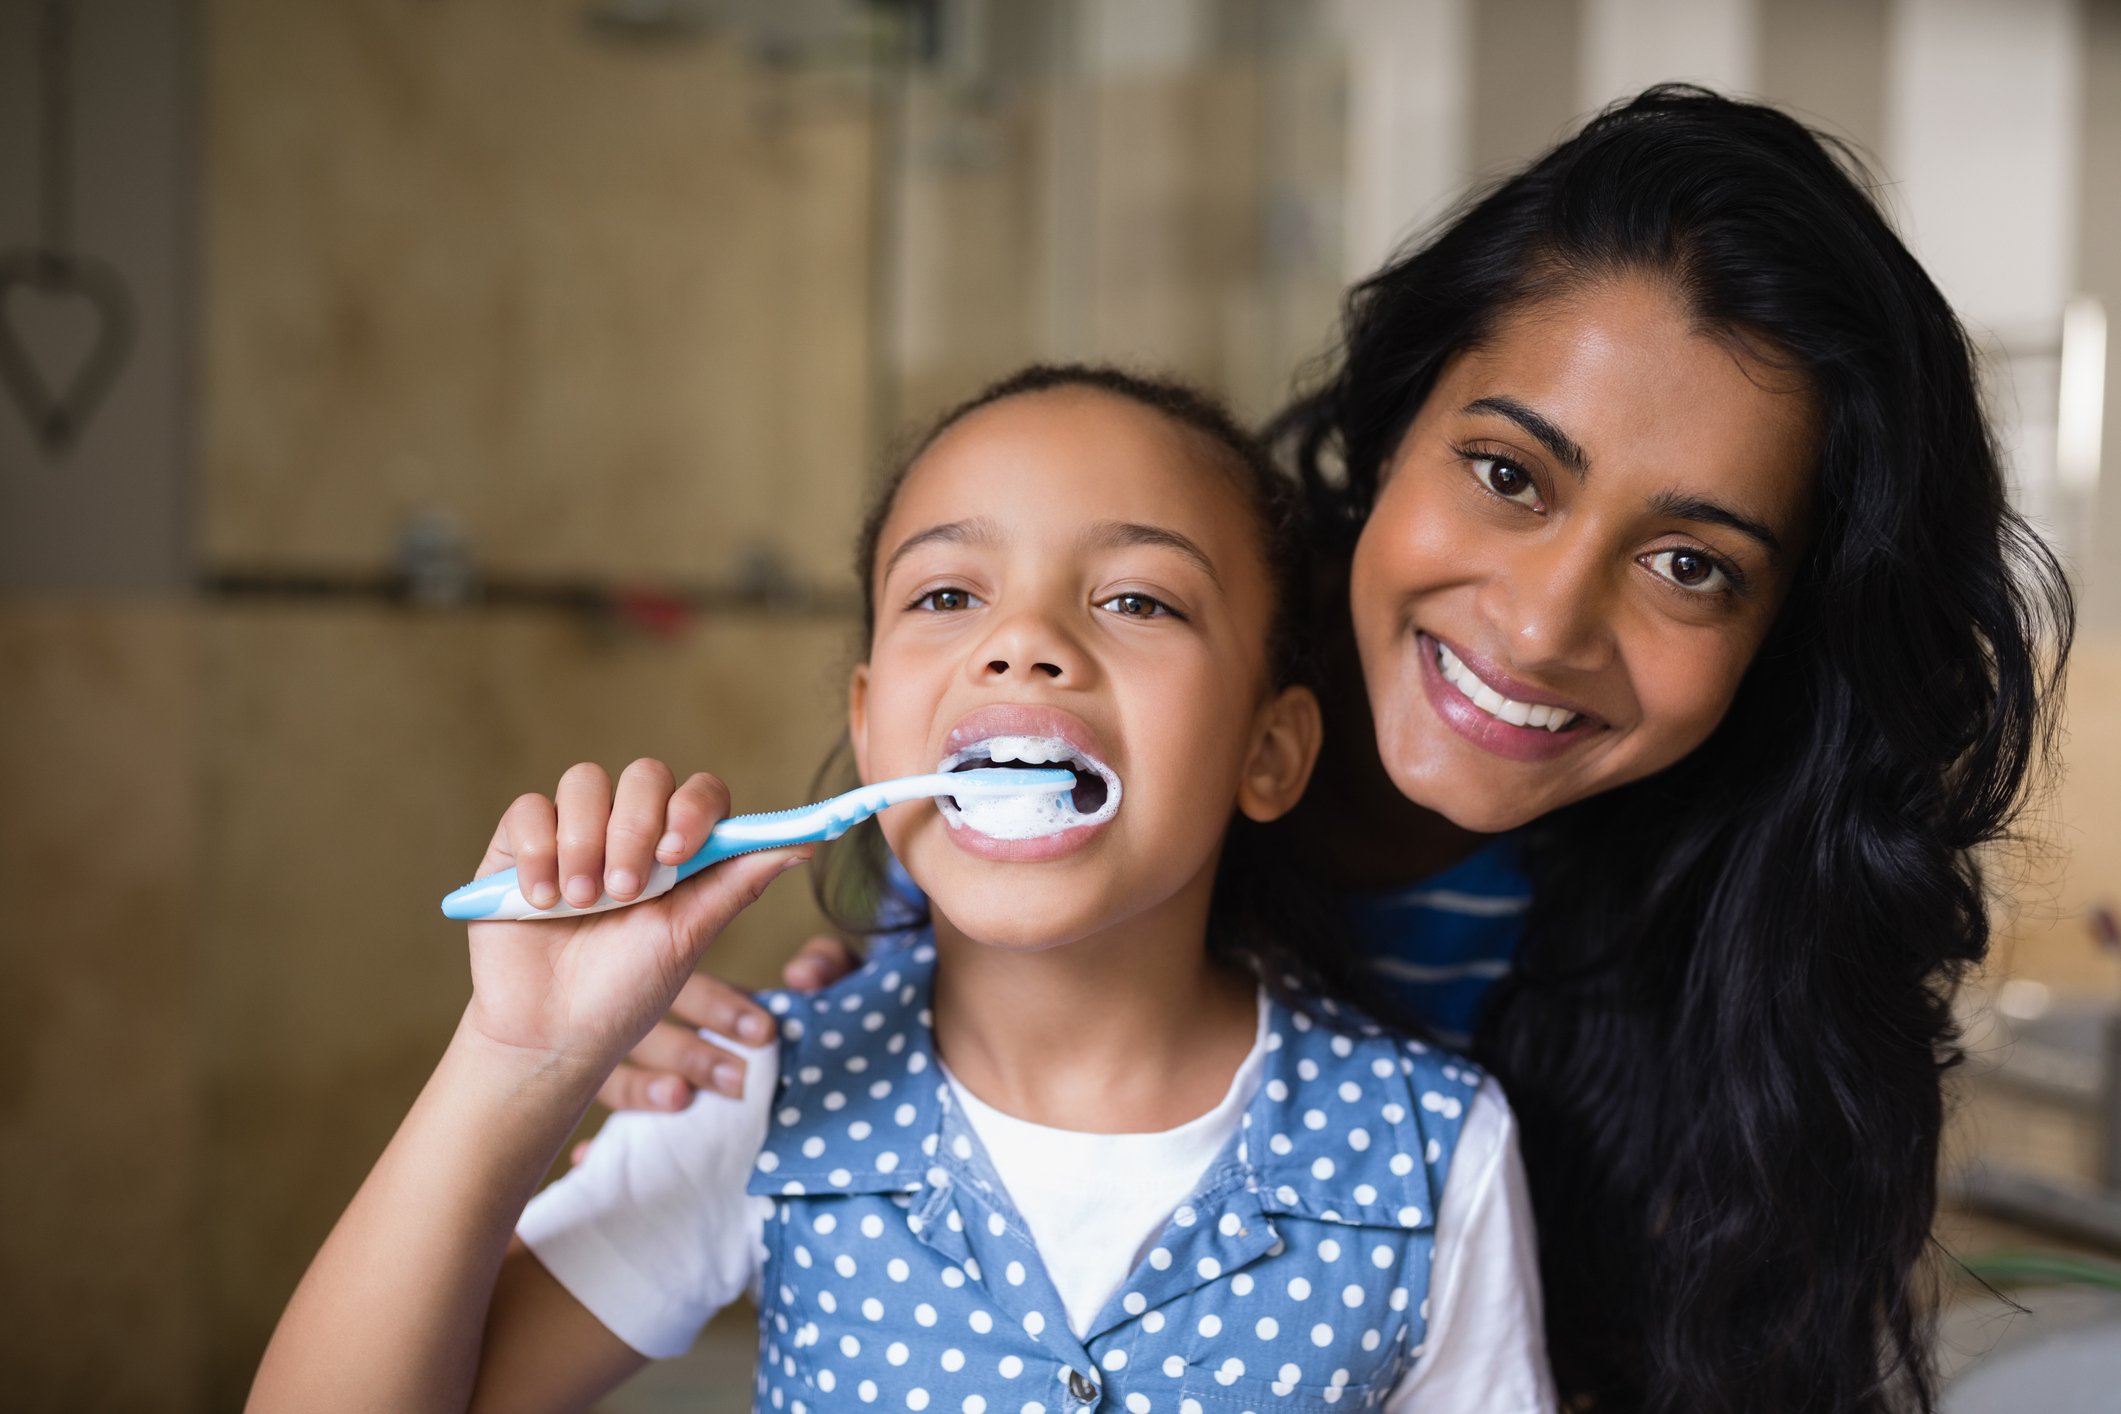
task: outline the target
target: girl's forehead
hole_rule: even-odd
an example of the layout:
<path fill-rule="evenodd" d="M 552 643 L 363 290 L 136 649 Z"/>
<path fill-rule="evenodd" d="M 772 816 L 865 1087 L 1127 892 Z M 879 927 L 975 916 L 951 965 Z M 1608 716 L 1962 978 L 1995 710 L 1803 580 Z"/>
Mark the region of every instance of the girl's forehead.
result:
<path fill-rule="evenodd" d="M 1026 531 L 1063 533 L 1074 524 L 1118 520 L 1168 525 L 1196 539 L 1238 543 L 1252 535 L 1250 508 L 1233 475 L 1220 464 L 1225 453 L 1204 435 L 1156 410 L 1099 390 L 1067 388 L 1012 397 L 974 412 L 942 434 L 916 461 L 895 495 L 879 544 L 886 554 L 901 539 L 930 525 L 980 516 Z"/>

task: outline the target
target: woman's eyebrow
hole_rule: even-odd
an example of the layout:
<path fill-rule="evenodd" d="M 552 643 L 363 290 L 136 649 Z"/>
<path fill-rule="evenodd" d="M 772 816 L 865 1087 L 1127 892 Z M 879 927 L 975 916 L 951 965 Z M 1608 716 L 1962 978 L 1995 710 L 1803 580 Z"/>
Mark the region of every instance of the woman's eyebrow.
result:
<path fill-rule="evenodd" d="M 1091 526 L 1082 535 L 1080 542 L 1085 549 L 1105 549 L 1132 546 L 1151 546 L 1171 549 L 1192 562 L 1220 589 L 1220 580 L 1212 561 L 1196 542 L 1177 531 L 1141 523 L 1108 521 Z"/>
<path fill-rule="evenodd" d="M 1490 413 L 1507 418 L 1543 444 L 1553 456 L 1580 479 L 1588 472 L 1589 458 L 1579 445 L 1550 420 L 1515 398 L 1499 395 L 1477 399 L 1460 410 L 1464 414 Z"/>
<path fill-rule="evenodd" d="M 885 563 L 879 575 L 879 580 L 887 578 L 894 567 L 905 555 L 922 546 L 933 543 L 960 544 L 996 544 L 1003 538 L 997 524 L 984 517 L 977 517 L 932 526 L 910 535 L 895 548 Z"/>
<path fill-rule="evenodd" d="M 1709 500 L 1668 490 L 1652 498 L 1650 505 L 1652 512 L 1661 516 L 1705 524 L 1720 525 L 1749 536 L 1757 541 L 1768 551 L 1771 561 L 1779 560 L 1782 550 L 1780 538 L 1768 526 Z"/>

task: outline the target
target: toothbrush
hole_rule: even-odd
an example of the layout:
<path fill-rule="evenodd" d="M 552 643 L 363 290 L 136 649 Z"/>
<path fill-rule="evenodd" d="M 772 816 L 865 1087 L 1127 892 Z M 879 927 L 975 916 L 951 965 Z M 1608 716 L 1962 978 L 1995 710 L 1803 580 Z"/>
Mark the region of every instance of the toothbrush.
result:
<path fill-rule="evenodd" d="M 957 773 L 920 775 L 869 785 L 819 803 L 779 812 L 733 816 L 716 825 L 699 851 L 679 865 L 655 863 L 646 886 L 636 898 L 620 903 L 607 893 L 581 908 L 561 900 L 545 910 L 533 907 L 517 888 L 517 871 L 511 868 L 483 877 L 452 892 L 441 903 L 445 916 L 462 922 L 564 918 L 626 907 L 667 893 L 681 881 L 718 862 L 737 855 L 796 844 L 836 840 L 851 827 L 893 805 L 931 797 L 987 798 L 1028 795 L 1056 795 L 1074 789 L 1077 780 L 1071 770 L 991 768 Z"/>

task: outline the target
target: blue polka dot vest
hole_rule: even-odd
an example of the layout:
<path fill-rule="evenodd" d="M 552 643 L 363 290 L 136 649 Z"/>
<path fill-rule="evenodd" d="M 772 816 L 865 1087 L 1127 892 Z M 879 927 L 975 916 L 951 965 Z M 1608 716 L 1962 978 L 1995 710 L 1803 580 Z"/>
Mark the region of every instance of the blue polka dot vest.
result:
<path fill-rule="evenodd" d="M 818 997 L 771 992 L 762 999 L 782 1020 L 780 1093 L 749 1191 L 778 1200 L 766 1230 L 756 1409 L 786 1412 L 932 1409 L 951 1414 L 1075 1414 L 1089 1410 L 1155 1414 L 1262 1414 L 1268 1410 L 1361 1409 L 1383 1401 L 1423 1350 L 1435 1214 L 1465 1110 L 1483 1077 L 1459 1058 L 1385 1034 L 1364 1018 L 1321 1001 L 1329 1026 L 1276 1003 L 1271 1010 L 1263 1080 L 1235 1135 L 1142 1261 L 1078 1340 L 1020 1216 L 935 1064 L 928 1011 L 935 950 L 927 941 L 871 963 Z"/>

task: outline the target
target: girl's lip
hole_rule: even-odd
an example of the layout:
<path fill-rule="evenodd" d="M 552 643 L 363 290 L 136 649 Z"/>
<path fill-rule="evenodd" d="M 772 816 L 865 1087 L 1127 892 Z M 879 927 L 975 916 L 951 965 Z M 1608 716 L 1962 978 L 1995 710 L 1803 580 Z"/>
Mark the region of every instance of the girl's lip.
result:
<path fill-rule="evenodd" d="M 1535 688 L 1495 668 L 1488 660 L 1448 644 L 1453 654 L 1494 690 L 1526 705 L 1543 705 L 1577 713 L 1579 720 L 1557 732 L 1541 727 L 1515 726 L 1485 712 L 1443 676 L 1437 660 L 1438 639 L 1418 630 L 1415 636 L 1421 662 L 1422 684 L 1431 706 L 1449 727 L 1473 744 L 1504 758 L 1528 762 L 1550 760 L 1574 749 L 1605 724 L 1576 703 Z"/>
<path fill-rule="evenodd" d="M 975 857 L 996 862 L 1043 862 L 1066 856 L 1083 847 L 1113 823 L 1114 817 L 1093 824 L 1071 828 L 1057 834 L 1026 839 L 1002 840 L 983 835 L 969 828 L 946 829 L 945 833 L 953 846 Z"/>
<path fill-rule="evenodd" d="M 1024 704 L 995 704 L 970 711 L 946 735 L 942 757 L 948 757 L 980 741 L 999 736 L 1016 736 L 1058 738 L 1083 755 L 1105 762 L 1110 758 L 1086 723 L 1072 713 L 1054 708 Z"/>

